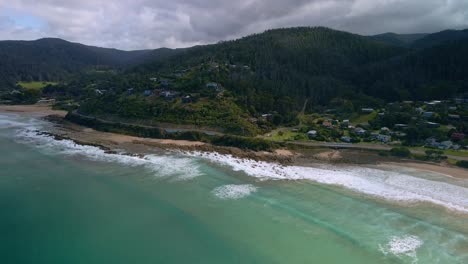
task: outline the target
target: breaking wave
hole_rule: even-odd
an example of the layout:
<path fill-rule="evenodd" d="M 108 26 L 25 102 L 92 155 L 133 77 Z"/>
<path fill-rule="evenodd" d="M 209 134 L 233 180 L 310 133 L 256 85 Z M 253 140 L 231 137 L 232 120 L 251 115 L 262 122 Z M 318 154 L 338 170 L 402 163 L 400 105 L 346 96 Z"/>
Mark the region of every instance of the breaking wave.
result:
<path fill-rule="evenodd" d="M 423 245 L 423 241 L 416 236 L 407 235 L 399 237 L 395 236 L 391 237 L 389 241 L 385 246 L 379 245 L 380 250 L 384 255 L 392 254 L 400 258 L 407 257 L 411 259 L 412 263 L 418 263 L 417 252 L 416 254 L 417 249 Z"/>
<path fill-rule="evenodd" d="M 143 156 L 129 155 L 122 153 L 110 153 L 98 147 L 78 144 L 71 140 L 64 139 L 62 140 L 57 140 L 48 135 L 42 134 L 33 129 L 18 129 L 16 136 L 17 142 L 33 145 L 48 152 L 56 155 L 79 156 L 89 160 L 104 162 L 114 162 L 133 167 L 143 167 L 155 173 L 155 175 L 165 177 L 174 177 L 181 180 L 191 179 L 201 175 L 199 168 L 195 161 L 188 157 L 184 157 L 169 155 L 160 156 L 156 155 L 145 155 Z"/>
<path fill-rule="evenodd" d="M 215 196 L 221 199 L 238 199 L 243 198 L 248 196 L 252 193 L 257 191 L 257 187 L 254 186 L 250 184 L 238 185 L 230 184 L 232 185 L 226 185 L 215 188 L 212 192 Z"/>
<path fill-rule="evenodd" d="M 209 160 L 218 164 L 228 166 L 235 171 L 243 171 L 248 175 L 263 180 L 309 180 L 324 184 L 340 186 L 354 191 L 381 198 L 394 201 L 417 202 L 427 202 L 465 213 L 468 213 L 468 189 L 460 186 L 438 181 L 434 181 L 396 172 L 375 169 L 355 167 L 337 168 L 318 168 L 295 166 L 283 166 L 279 164 L 236 158 L 230 155 L 223 155 L 216 153 L 193 152 L 188 155 Z"/>

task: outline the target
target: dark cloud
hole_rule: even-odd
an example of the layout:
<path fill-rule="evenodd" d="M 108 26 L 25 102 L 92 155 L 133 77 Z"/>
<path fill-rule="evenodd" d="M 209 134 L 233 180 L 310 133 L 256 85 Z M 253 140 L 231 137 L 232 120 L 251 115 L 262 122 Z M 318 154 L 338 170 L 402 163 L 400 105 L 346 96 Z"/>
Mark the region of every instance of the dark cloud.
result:
<path fill-rule="evenodd" d="M 87 44 L 128 49 L 154 48 L 163 46 L 180 47 L 217 42 L 263 31 L 271 28 L 297 26 L 326 26 L 362 34 L 373 34 L 392 31 L 401 33 L 420 32 L 432 32 L 449 28 L 468 28 L 468 1 L 464 0 L 285 0 L 171 0 L 112 0 L 10 0 L 0 1 L 0 39 L 33 39 L 41 37 L 58 37 Z M 1 10 L 10 10 L 32 16 L 42 22 L 40 27 L 25 27 L 17 24 L 12 17 Z"/>

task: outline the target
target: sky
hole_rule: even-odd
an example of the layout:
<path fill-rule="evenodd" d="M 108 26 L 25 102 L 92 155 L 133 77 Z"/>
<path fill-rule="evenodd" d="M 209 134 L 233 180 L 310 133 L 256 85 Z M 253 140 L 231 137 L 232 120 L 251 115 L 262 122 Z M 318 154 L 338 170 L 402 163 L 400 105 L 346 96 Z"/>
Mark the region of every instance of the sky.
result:
<path fill-rule="evenodd" d="M 324 26 L 359 34 L 368 35 L 388 32 L 405 33 L 430 33 L 448 29 L 461 29 L 468 28 L 468 0 L 189 0 L 0 0 L 0 40 L 31 40 L 46 37 L 56 37 L 75 42 L 104 47 L 110 47 L 127 50 L 157 48 L 161 47 L 178 48 L 233 39 L 274 28 L 300 26 Z"/>

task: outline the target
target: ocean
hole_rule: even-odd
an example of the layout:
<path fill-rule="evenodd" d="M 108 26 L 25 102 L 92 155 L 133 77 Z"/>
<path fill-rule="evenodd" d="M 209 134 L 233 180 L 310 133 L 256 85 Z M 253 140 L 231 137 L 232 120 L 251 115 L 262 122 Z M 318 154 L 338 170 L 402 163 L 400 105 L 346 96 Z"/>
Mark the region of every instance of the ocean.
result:
<path fill-rule="evenodd" d="M 239 159 L 214 153 L 162 152 L 141 157 L 107 153 L 95 147 L 78 145 L 68 140 L 58 140 L 37 132 L 50 130 L 51 124 L 36 118 L 22 115 L 0 113 L 0 264 L 101 263 L 342 263 L 351 264 L 374 263 L 468 263 L 468 181 L 432 173 L 397 167 L 387 170 L 354 166 L 339 166 L 323 165 L 311 168 L 273 164 Z"/>

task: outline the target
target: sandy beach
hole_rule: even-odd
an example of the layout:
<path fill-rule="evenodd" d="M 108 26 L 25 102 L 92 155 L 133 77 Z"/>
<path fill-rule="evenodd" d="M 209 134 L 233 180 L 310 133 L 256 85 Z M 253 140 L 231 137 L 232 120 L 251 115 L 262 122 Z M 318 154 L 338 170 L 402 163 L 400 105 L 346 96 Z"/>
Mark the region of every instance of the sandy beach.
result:
<path fill-rule="evenodd" d="M 64 117 L 67 113 L 66 111 L 58 110 L 53 110 L 50 105 L 44 104 L 36 104 L 34 105 L 0 105 L 0 112 L 24 113 L 40 117 L 42 116 L 55 115 L 62 117 Z"/>
<path fill-rule="evenodd" d="M 451 166 L 438 164 L 434 164 L 415 162 L 382 162 L 378 167 L 396 166 L 415 169 L 417 170 L 424 171 L 434 172 L 445 175 L 451 177 L 462 179 L 468 179 L 468 171 L 462 168 Z"/>
<path fill-rule="evenodd" d="M 309 166 L 319 163 L 350 164 L 358 164 L 363 166 L 380 167 L 382 168 L 387 167 L 396 166 L 437 173 L 460 179 L 468 179 L 468 170 L 443 163 L 439 164 L 404 160 L 399 160 L 395 158 L 381 157 L 374 153 L 370 152 L 351 150 L 333 150 L 322 148 L 304 150 L 298 149 L 293 150 L 283 149 L 279 149 L 272 152 L 258 152 L 243 150 L 231 147 L 221 147 L 198 141 L 145 138 L 99 131 L 71 123 L 63 119 L 67 111 L 53 110 L 47 105 L 4 105 L 0 107 L 0 112 L 6 112 L 24 114 L 40 117 L 50 117 L 49 119 L 56 124 L 52 132 L 55 135 L 60 138 L 71 139 L 78 143 L 99 146 L 112 150 L 117 149 L 126 151 L 130 153 L 141 154 L 155 152 L 159 152 L 163 150 L 178 151 L 191 151 L 218 152 L 222 154 L 229 154 L 237 157 L 272 162 L 277 162 L 286 165 Z"/>

